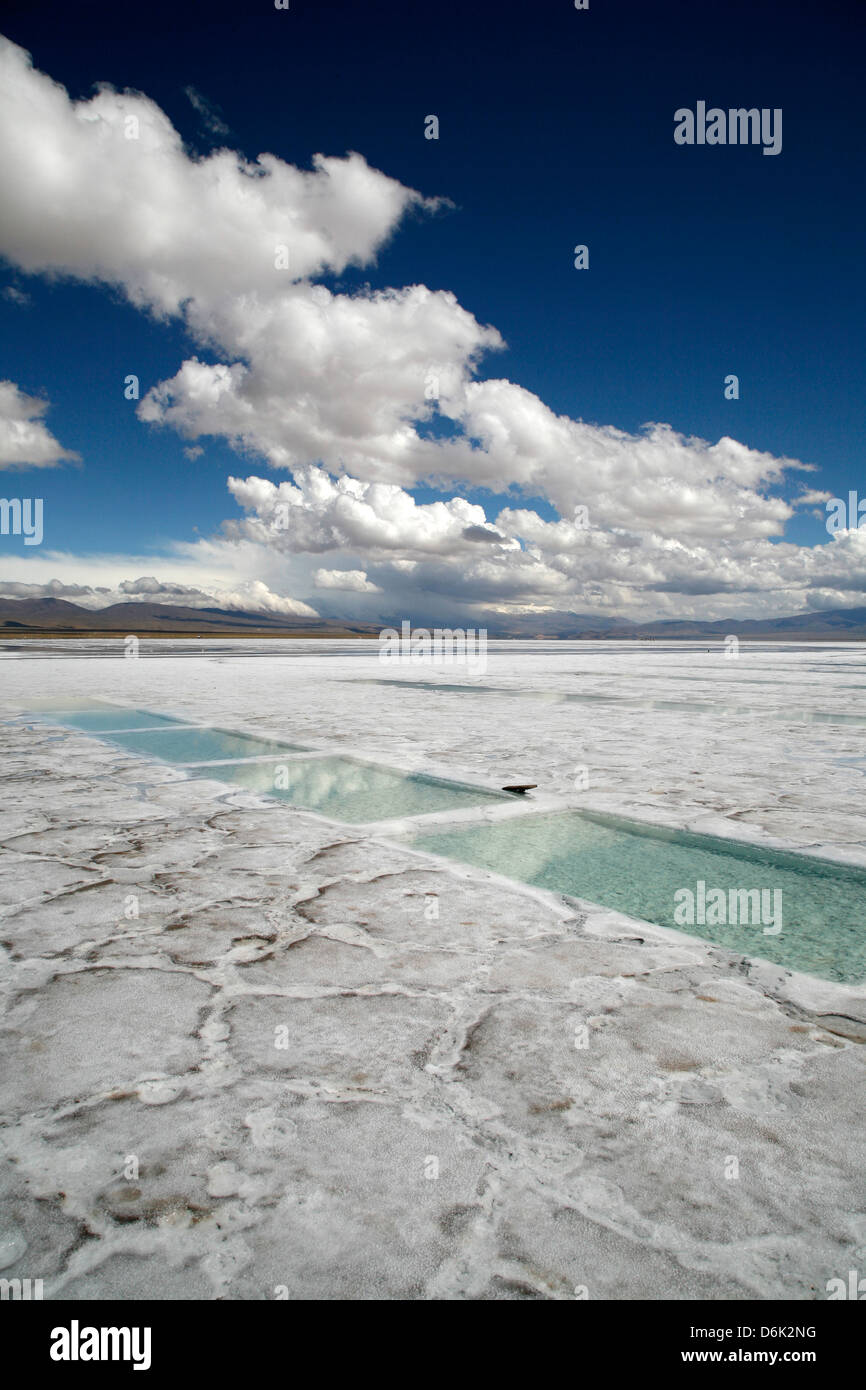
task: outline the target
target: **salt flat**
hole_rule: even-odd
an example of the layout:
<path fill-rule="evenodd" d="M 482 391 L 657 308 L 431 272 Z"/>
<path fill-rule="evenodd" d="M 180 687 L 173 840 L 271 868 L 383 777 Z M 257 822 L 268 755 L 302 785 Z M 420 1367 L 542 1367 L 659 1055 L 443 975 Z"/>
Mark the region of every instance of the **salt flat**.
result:
<path fill-rule="evenodd" d="M 459 668 L 383 669 L 374 643 L 142 641 L 139 660 L 104 641 L 5 643 L 1 660 L 5 797 L 0 815 L 0 940 L 3 946 L 3 1193 L 0 1250 L 3 1277 L 43 1277 L 47 1298 L 825 1298 L 827 1281 L 866 1265 L 862 1122 L 866 989 L 810 979 L 617 914 L 422 855 L 396 838 L 411 822 L 350 828 L 123 751 L 95 738 L 17 719 L 40 699 L 102 699 L 492 787 L 537 781 L 533 800 L 508 815 L 576 805 L 865 865 L 866 653 L 855 645 L 719 647 L 612 643 L 491 643 L 487 672 L 464 685 Z"/>

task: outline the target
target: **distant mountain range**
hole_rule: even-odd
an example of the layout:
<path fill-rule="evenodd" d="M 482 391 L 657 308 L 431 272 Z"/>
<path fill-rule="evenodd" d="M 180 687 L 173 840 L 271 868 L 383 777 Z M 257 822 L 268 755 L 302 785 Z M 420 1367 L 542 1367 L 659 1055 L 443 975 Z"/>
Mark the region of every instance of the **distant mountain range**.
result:
<path fill-rule="evenodd" d="M 381 630 L 379 625 L 280 615 L 260 612 L 245 612 L 216 608 L 197 608 L 141 602 L 118 603 L 98 610 L 91 610 L 62 599 L 42 598 L 38 599 L 0 599 L 0 634 L 52 633 L 56 635 L 137 634 L 197 635 L 202 634 L 344 636 L 375 635 Z"/>
<path fill-rule="evenodd" d="M 626 620 L 563 612 L 524 615 L 501 619 L 495 633 L 492 624 L 488 628 L 490 636 L 514 637 L 642 639 L 708 639 L 721 640 L 728 634 L 746 638 L 806 640 L 836 638 L 847 640 L 866 640 L 866 606 L 763 619 L 725 619 L 714 621 L 683 619 L 662 620 L 639 624 Z"/>
<path fill-rule="evenodd" d="M 152 634 L 177 635 L 370 637 L 378 634 L 388 624 L 399 629 L 402 618 L 373 623 L 350 620 L 292 617 L 271 613 L 126 602 L 93 611 L 60 598 L 0 599 L 0 634 L 8 636 L 34 634 L 66 636 Z M 745 638 L 817 640 L 823 639 L 866 640 L 866 606 L 766 619 L 705 621 L 678 619 L 638 624 L 626 620 L 565 612 L 490 617 L 485 619 L 489 638 L 606 639 L 722 639 L 729 634 Z"/>

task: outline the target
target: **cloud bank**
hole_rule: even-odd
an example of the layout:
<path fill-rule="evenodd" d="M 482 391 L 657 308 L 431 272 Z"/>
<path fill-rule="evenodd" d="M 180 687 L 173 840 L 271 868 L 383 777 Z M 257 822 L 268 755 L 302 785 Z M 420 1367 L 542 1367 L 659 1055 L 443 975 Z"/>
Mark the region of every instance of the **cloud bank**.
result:
<path fill-rule="evenodd" d="M 448 292 L 420 285 L 339 293 L 316 280 L 370 265 L 407 216 L 434 216 L 443 205 L 370 167 L 362 155 L 314 155 L 311 170 L 300 169 L 267 152 L 252 160 L 226 148 L 194 157 L 162 111 L 147 96 L 101 86 L 90 100 L 72 101 L 19 47 L 0 43 L 0 179 L 15 194 L 0 205 L 0 251 L 18 270 L 108 285 L 151 316 L 182 321 L 197 350 L 147 393 L 137 408 L 142 422 L 178 431 L 192 458 L 208 436 L 228 441 L 241 455 L 292 475 L 278 484 L 254 474 L 227 484 L 243 515 L 184 557 L 231 572 L 241 562 L 273 592 L 288 586 L 307 597 L 329 589 L 367 615 L 406 604 L 597 609 L 635 617 L 785 611 L 866 592 L 866 555 L 858 532 L 840 532 L 830 544 L 808 549 L 781 540 L 796 507 L 819 503 L 825 494 L 805 488 L 790 502 L 778 495 L 809 465 L 753 449 L 729 437 L 711 443 L 655 422 L 636 434 L 556 414 L 538 396 L 506 378 L 480 378 L 481 362 L 504 345 L 496 328 L 481 323 Z M 510 493 L 515 502 L 492 520 L 459 493 L 470 488 Z M 444 500 L 420 505 L 410 493 L 421 484 L 441 489 Z M 560 519 L 546 521 L 520 499 L 545 498 Z"/>

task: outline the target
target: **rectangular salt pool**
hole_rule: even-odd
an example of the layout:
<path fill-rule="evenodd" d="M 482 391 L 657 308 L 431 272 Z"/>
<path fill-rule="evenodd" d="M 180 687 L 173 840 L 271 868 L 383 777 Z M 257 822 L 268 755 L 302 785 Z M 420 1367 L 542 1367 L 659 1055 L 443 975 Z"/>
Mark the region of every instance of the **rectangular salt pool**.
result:
<path fill-rule="evenodd" d="M 180 720 L 140 710 L 115 707 L 110 709 L 86 709 L 60 710 L 50 713 L 43 712 L 39 715 L 40 719 L 84 732 L 99 733 L 117 731 L 170 727 L 180 725 Z"/>
<path fill-rule="evenodd" d="M 356 823 L 456 810 L 509 800 L 505 794 L 446 781 L 419 774 L 411 774 L 338 756 L 325 756 L 293 761 L 249 764 L 223 763 L 218 766 L 187 769 L 194 775 L 214 778 L 248 790 L 270 795 L 337 820 Z"/>
<path fill-rule="evenodd" d="M 800 855 L 755 847 L 715 837 L 676 831 L 595 813 L 569 812 L 549 815 L 531 815 L 445 831 L 423 832 L 412 838 L 418 848 L 624 912 L 633 917 L 694 935 L 737 951 L 830 980 L 852 983 L 866 981 L 866 870 Z M 732 924 L 731 890 L 769 889 L 759 918 Z M 767 931 L 777 902 L 781 905 L 781 932 Z M 713 917 L 711 890 L 723 890 L 715 899 L 717 921 L 699 921 L 700 916 Z M 677 891 L 689 889 L 694 898 L 694 918 L 688 913 L 689 899 Z M 704 886 L 705 911 L 701 915 L 701 882 Z"/>
<path fill-rule="evenodd" d="M 315 756 L 292 760 L 291 754 L 310 753 L 298 745 L 214 728 L 186 726 L 170 717 L 105 705 L 99 708 L 54 710 L 39 717 L 86 732 L 91 732 L 128 751 L 184 766 L 192 776 L 209 777 L 284 800 L 296 806 L 351 823 L 383 820 L 479 806 L 508 799 L 505 794 L 418 774 L 410 774 L 340 756 Z M 244 759 L 269 759 L 264 762 L 248 762 Z"/>
<path fill-rule="evenodd" d="M 120 732 L 106 730 L 105 737 L 110 741 L 131 751 L 179 764 L 270 756 L 302 751 L 295 745 L 274 740 L 202 727 L 178 727 L 174 728 Z"/>

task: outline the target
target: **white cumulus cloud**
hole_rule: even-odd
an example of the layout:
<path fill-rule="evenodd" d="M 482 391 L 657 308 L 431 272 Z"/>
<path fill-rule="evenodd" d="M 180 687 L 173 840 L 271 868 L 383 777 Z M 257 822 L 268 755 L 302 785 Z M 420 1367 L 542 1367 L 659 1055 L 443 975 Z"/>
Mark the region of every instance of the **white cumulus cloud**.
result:
<path fill-rule="evenodd" d="M 0 381 L 0 468 L 54 467 L 66 461 L 77 461 L 80 455 L 61 446 L 44 424 L 42 418 L 50 408 L 47 401 L 26 394 L 11 380 Z"/>
<path fill-rule="evenodd" d="M 340 570 L 319 568 L 313 572 L 313 581 L 317 589 L 335 590 L 344 592 L 365 593 L 381 593 L 379 587 L 369 581 L 363 570 Z"/>

